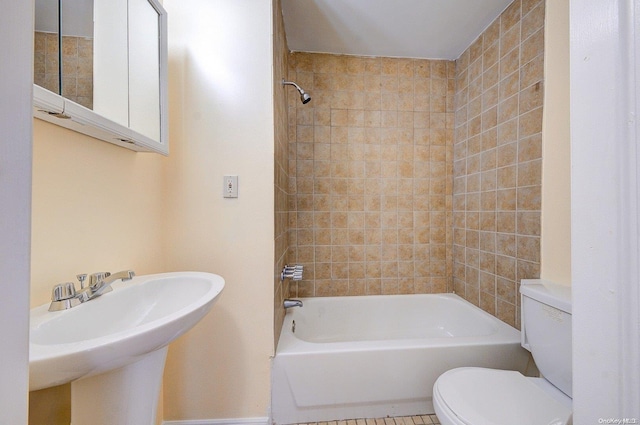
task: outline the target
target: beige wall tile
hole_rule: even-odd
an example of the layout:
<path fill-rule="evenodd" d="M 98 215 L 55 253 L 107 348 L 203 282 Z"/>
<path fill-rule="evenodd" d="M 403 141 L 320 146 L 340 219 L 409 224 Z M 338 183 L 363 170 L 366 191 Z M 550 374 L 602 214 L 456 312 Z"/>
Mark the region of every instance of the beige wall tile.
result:
<path fill-rule="evenodd" d="M 468 300 L 512 325 L 519 325 L 516 315 L 518 301 L 516 279 L 538 277 L 540 267 L 540 237 L 541 137 L 543 94 L 544 2 L 540 0 L 515 0 L 503 13 L 456 62 L 455 121 L 453 159 L 454 187 L 453 208 L 453 287 Z M 497 105 L 495 118 L 491 112 L 493 105 Z"/>
<path fill-rule="evenodd" d="M 451 197 L 453 168 L 445 164 L 452 161 L 453 128 L 454 62 L 388 58 L 366 58 L 298 53 L 289 56 L 290 74 L 304 69 L 313 85 L 304 88 L 313 95 L 313 102 L 304 106 L 293 103 L 289 110 L 297 115 L 295 122 L 290 119 L 289 142 L 295 146 L 296 163 L 293 169 L 294 205 L 299 214 L 292 224 L 296 227 L 295 250 L 298 260 L 310 258 L 310 251 L 300 251 L 315 245 L 315 278 L 301 286 L 312 295 L 325 295 L 330 293 L 361 294 L 428 292 L 434 287 L 430 279 L 439 278 L 437 289 L 450 288 L 452 250 L 429 250 L 429 246 L 450 244 L 452 231 L 443 218 L 432 227 L 430 212 L 445 212 L 452 204 Z M 484 114 L 489 127 L 495 110 Z M 322 244 L 330 245 L 332 254 L 329 260 Z M 416 274 L 427 279 L 415 284 Z M 436 255 L 436 261 L 429 261 L 430 255 Z M 417 243 L 427 248 L 416 250 Z M 487 54 L 497 56 L 497 52 L 492 51 Z M 311 226 L 319 230 L 307 231 Z"/>

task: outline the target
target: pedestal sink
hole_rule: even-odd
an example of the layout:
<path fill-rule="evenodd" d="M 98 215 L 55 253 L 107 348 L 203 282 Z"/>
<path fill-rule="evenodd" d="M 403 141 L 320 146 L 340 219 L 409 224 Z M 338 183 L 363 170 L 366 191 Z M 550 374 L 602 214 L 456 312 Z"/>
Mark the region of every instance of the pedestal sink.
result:
<path fill-rule="evenodd" d="M 54 312 L 48 312 L 48 304 L 32 309 L 30 316 L 30 390 L 36 390 L 71 382 L 72 394 L 72 425 L 150 425 L 154 423 L 158 397 L 168 344 L 191 328 L 208 313 L 224 286 L 223 278 L 215 274 L 195 272 L 178 272 L 134 277 L 131 281 L 112 283 L 113 291 L 67 310 Z"/>

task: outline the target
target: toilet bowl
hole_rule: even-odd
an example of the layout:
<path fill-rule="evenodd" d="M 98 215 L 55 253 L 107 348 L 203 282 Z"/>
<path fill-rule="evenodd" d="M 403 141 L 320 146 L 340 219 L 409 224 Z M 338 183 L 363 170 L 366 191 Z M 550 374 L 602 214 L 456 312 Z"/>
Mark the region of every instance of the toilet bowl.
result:
<path fill-rule="evenodd" d="M 571 417 L 571 399 L 542 378 L 528 378 L 516 371 L 509 371 L 470 367 L 449 370 L 439 377 L 434 386 L 433 401 L 435 412 L 442 425 L 566 425 Z"/>
<path fill-rule="evenodd" d="M 458 368 L 447 371 L 436 380 L 433 390 L 433 403 L 435 411 L 442 425 L 570 425 L 572 421 L 571 318 L 571 288 L 538 279 L 521 281 L 522 340 L 521 345 L 531 353 L 541 373 L 541 378 L 526 377 L 519 372 L 473 367 Z"/>

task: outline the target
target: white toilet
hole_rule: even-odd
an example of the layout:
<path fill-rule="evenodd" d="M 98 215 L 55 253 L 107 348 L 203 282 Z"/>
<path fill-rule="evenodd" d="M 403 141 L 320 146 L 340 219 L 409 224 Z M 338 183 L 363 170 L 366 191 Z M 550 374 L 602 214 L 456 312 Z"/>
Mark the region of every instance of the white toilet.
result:
<path fill-rule="evenodd" d="M 433 397 L 435 412 L 442 425 L 559 425 L 570 424 L 572 415 L 571 320 L 571 296 L 570 287 L 558 285 L 539 279 L 521 281 L 522 346 L 531 352 L 542 377 L 538 378 L 526 377 L 519 372 L 472 367 L 456 368 L 443 373 L 434 384 Z"/>

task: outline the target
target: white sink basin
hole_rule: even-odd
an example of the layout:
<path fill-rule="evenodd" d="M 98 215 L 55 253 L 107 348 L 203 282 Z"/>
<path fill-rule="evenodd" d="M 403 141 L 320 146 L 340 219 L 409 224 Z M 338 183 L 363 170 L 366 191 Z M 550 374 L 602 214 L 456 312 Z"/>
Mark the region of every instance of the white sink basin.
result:
<path fill-rule="evenodd" d="M 134 277 L 128 281 L 118 281 L 112 284 L 113 291 L 67 310 L 48 312 L 48 304 L 32 309 L 30 316 L 30 390 L 41 389 L 96 375 L 139 362 L 150 354 L 160 350 L 195 325 L 211 308 L 224 286 L 223 278 L 214 274 L 195 272 L 178 272 Z M 164 365 L 164 354 L 161 359 L 160 376 Z"/>

